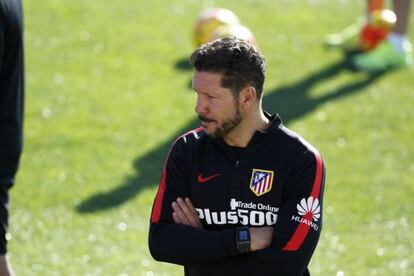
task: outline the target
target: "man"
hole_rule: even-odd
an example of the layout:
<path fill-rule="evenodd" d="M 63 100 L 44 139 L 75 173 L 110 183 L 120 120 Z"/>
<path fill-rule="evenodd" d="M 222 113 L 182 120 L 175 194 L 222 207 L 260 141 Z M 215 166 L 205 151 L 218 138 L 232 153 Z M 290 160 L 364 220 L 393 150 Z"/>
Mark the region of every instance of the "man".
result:
<path fill-rule="evenodd" d="M 7 251 L 7 243 L 6 236 L 8 224 L 8 201 L 9 197 L 8 193 L 14 182 L 14 178 L 18 168 L 19 160 L 22 149 L 23 104 L 23 39 L 22 8 L 20 0 L 0 0 L 0 224 L 0 275 L 11 275 L 11 270 L 8 263 L 6 255 Z"/>
<path fill-rule="evenodd" d="M 195 110 L 203 126 L 179 137 L 173 145 L 166 160 L 158 192 L 153 205 L 148 245 L 155 260 L 184 265 L 186 275 L 309 275 L 307 266 L 318 241 L 322 224 L 322 198 L 324 182 L 324 167 L 319 153 L 299 136 L 285 127 L 277 115 L 270 115 L 262 111 L 262 94 L 265 75 L 265 60 L 254 46 L 236 38 L 224 38 L 202 45 L 191 55 L 191 63 L 195 69 L 192 85 L 197 97 Z"/>

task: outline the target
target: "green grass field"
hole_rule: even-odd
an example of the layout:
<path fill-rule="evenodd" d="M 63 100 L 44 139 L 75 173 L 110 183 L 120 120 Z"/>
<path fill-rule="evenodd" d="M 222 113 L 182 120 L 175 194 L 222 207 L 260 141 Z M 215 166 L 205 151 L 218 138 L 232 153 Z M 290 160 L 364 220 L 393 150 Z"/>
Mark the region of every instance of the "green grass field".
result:
<path fill-rule="evenodd" d="M 147 233 L 149 216 L 165 155 L 172 141 L 177 135 L 197 125 L 194 110 L 195 96 L 188 87 L 193 73 L 184 64 L 194 47 L 191 38 L 192 24 L 201 9 L 214 5 L 229 8 L 253 31 L 268 64 L 264 103 L 267 111 L 279 113 L 289 127 L 298 132 L 319 149 L 326 161 L 325 219 L 321 239 L 310 265 L 312 275 L 413 275 L 414 263 L 414 142 L 414 110 L 414 70 L 397 71 L 377 76 L 346 70 L 342 52 L 324 49 L 322 43 L 325 35 L 340 30 L 362 14 L 364 1 L 288 0 L 193 1 L 188 0 L 120 1 L 93 1 L 25 0 L 24 5 L 25 23 L 26 96 L 25 147 L 17 182 L 11 193 L 10 257 L 17 275 L 182 275 L 182 267 L 154 262 L 147 249 Z M 411 20 L 410 36 L 414 41 L 414 20 Z"/>

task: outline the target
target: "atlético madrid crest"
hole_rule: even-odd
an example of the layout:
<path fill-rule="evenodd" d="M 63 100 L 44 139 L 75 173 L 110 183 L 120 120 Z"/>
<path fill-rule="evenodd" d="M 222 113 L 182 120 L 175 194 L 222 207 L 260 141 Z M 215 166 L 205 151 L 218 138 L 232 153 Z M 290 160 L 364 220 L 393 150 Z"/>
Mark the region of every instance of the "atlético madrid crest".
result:
<path fill-rule="evenodd" d="M 260 196 L 270 191 L 272 187 L 274 172 L 272 171 L 256 169 L 253 169 L 250 184 L 250 189 L 257 195 L 255 196 Z"/>

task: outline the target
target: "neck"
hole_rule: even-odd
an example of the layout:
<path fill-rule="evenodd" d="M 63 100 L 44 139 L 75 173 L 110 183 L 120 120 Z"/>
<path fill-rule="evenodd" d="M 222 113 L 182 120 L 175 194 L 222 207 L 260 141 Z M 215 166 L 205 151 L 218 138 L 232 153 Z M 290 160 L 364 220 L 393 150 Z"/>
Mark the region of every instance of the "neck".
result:
<path fill-rule="evenodd" d="M 246 114 L 246 115 L 237 127 L 235 128 L 229 133 L 223 137 L 225 143 L 230 146 L 243 147 L 247 147 L 255 132 L 259 130 L 261 131 L 265 131 L 269 125 L 269 120 L 264 114 L 261 108 L 258 111 L 251 115 Z"/>

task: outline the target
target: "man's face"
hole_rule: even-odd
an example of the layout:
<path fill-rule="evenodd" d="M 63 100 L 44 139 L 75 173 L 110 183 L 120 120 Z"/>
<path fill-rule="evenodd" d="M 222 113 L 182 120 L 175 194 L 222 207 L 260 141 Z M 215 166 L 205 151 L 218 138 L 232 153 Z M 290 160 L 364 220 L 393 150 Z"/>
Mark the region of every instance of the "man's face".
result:
<path fill-rule="evenodd" d="M 205 132 L 209 135 L 215 137 L 222 137 L 231 132 L 234 128 L 238 126 L 242 119 L 238 101 L 233 94 L 230 89 L 221 87 L 221 74 L 217 73 L 205 72 L 195 70 L 192 85 L 193 89 L 197 94 L 197 100 L 195 108 L 196 113 L 198 114 Z"/>

